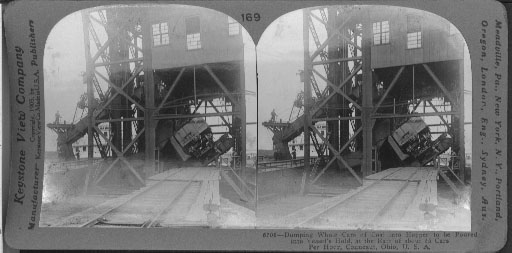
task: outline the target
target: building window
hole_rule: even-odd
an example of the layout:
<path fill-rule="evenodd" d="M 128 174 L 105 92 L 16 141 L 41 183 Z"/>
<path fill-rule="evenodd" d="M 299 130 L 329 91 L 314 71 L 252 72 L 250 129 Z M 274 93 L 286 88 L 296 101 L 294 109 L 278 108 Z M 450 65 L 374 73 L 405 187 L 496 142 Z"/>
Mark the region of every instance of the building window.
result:
<path fill-rule="evenodd" d="M 169 39 L 168 24 L 169 23 L 166 22 L 162 23 L 154 24 L 152 25 L 153 33 L 153 44 L 154 46 L 167 45 L 169 44 Z"/>
<path fill-rule="evenodd" d="M 201 48 L 200 27 L 200 22 L 199 17 L 190 17 L 192 18 L 187 18 L 185 22 L 186 24 L 187 49 L 188 50 L 199 49 Z"/>
<path fill-rule="evenodd" d="M 234 35 L 238 35 L 240 32 L 239 23 L 235 20 L 232 18 L 228 16 L 228 33 L 230 36 Z"/>
<path fill-rule="evenodd" d="M 421 48 L 422 42 L 422 33 L 420 32 L 413 32 L 407 34 L 407 49 L 410 49 Z"/>
<path fill-rule="evenodd" d="M 303 150 L 303 145 L 301 145 L 299 146 L 300 150 Z"/>
<path fill-rule="evenodd" d="M 407 19 L 407 49 L 411 49 L 420 48 L 422 47 L 422 40 L 421 23 L 420 18 L 415 16 L 408 16 Z"/>
<path fill-rule="evenodd" d="M 85 145 L 83 148 L 84 153 L 87 149 L 87 147 Z"/>
<path fill-rule="evenodd" d="M 389 21 L 380 21 L 382 22 L 377 22 L 373 23 L 373 37 L 374 45 L 389 44 L 389 38 L 390 34 L 389 25 Z"/>

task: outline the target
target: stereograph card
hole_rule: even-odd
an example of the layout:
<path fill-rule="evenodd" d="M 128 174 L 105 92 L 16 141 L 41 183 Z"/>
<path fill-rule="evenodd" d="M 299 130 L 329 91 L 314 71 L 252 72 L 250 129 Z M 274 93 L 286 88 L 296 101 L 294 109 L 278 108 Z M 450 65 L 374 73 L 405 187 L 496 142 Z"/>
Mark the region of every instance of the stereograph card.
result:
<path fill-rule="evenodd" d="M 89 249 L 365 251 L 497 251 L 505 245 L 507 225 L 507 145 L 508 23 L 504 6 L 497 1 L 212 1 L 14 1 L 4 6 L 5 54 L 7 61 L 8 91 L 3 97 L 10 106 L 4 109 L 4 135 L 10 137 L 3 147 L 4 158 L 9 160 L 10 179 L 5 236 L 7 245 L 19 249 Z"/>

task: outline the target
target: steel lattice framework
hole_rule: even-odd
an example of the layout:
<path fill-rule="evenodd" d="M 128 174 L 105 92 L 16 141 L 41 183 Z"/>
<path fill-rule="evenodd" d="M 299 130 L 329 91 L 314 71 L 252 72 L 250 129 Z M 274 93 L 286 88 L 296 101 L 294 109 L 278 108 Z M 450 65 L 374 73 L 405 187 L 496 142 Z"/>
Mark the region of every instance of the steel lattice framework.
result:
<path fill-rule="evenodd" d="M 347 168 L 358 182 L 362 184 L 362 180 L 342 155 L 359 149 L 362 158 L 361 169 L 362 178 L 379 170 L 378 160 L 372 139 L 376 122 L 383 119 L 398 121 L 409 118 L 413 114 L 417 116 L 439 117 L 450 135 L 455 137 L 453 149 L 459 158 L 460 166 L 464 171 L 464 134 L 463 61 L 459 60 L 458 72 L 459 86 L 450 92 L 427 63 L 397 67 L 391 81 L 376 103 L 374 102 L 376 82 L 371 64 L 372 36 L 372 27 L 370 11 L 364 8 L 338 7 L 307 8 L 303 11 L 304 57 L 304 115 L 302 119 L 304 128 L 304 170 L 301 192 L 307 192 L 310 185 L 316 182 L 325 171 L 336 163 L 341 168 Z M 413 96 L 400 106 L 391 105 L 394 111 L 390 111 L 391 92 L 405 71 L 410 71 L 414 74 L 415 68 L 421 68 L 427 73 L 438 92 L 437 97 L 445 98 L 443 104 L 435 106 L 431 97 Z M 318 145 L 318 137 L 327 147 L 329 156 L 325 163 L 310 164 L 310 143 Z M 319 121 L 327 121 L 327 136 L 323 136 L 313 125 Z M 434 112 L 417 112 L 419 104 L 423 104 L 423 110 L 427 107 L 432 108 Z M 322 89 L 317 80 L 321 80 L 326 86 Z"/>
<path fill-rule="evenodd" d="M 144 125 L 144 113 L 149 114 L 146 109 L 147 105 L 143 105 L 133 98 L 134 90 L 145 82 L 151 83 L 152 73 L 146 52 L 143 52 L 142 42 L 144 37 L 149 37 L 147 29 L 142 30 L 141 17 L 132 13 L 105 8 L 97 8 L 82 11 L 86 65 L 86 71 L 84 75 L 87 84 L 88 116 L 88 157 L 93 158 L 93 140 L 98 134 L 111 150 L 114 160 L 109 166 L 96 180 L 97 184 L 117 163 L 123 163 L 143 186 L 144 180 L 138 171 L 126 160 L 126 156 L 137 152 L 143 135 L 150 126 Z M 99 123 L 109 122 L 111 126 L 111 136 L 107 137 L 98 127 Z M 107 87 L 103 93 L 102 85 Z M 131 135 L 135 129 L 135 138 Z M 151 86 L 146 84 L 146 88 Z"/>
<path fill-rule="evenodd" d="M 245 167 L 246 160 L 245 141 L 246 122 L 245 111 L 245 90 L 243 70 L 243 62 L 241 68 L 239 87 L 229 89 L 209 63 L 205 64 L 180 68 L 177 76 L 160 91 L 155 81 L 156 75 L 152 65 L 152 52 L 151 24 L 144 19 L 150 16 L 151 8 L 116 8 L 100 7 L 82 11 L 86 65 L 84 81 L 87 85 L 87 118 L 82 119 L 84 127 L 83 134 L 88 134 L 88 157 L 92 159 L 94 143 L 99 147 L 105 147 L 101 152 L 102 156 L 111 160 L 106 168 L 97 175 L 91 165 L 86 181 L 87 186 L 94 176 L 94 184 L 98 183 L 116 166 L 125 166 L 140 184 L 144 185 L 144 176 L 130 162 L 126 157 L 144 153 L 145 159 L 144 173 L 155 169 L 158 152 L 156 145 L 157 127 L 160 121 L 176 121 L 198 117 L 200 106 L 206 110 L 199 117 L 209 118 L 214 117 L 222 119 L 220 126 L 227 127 L 230 134 L 235 137 L 235 152 L 239 157 L 241 169 Z M 212 84 L 218 92 L 207 94 L 198 94 L 191 98 L 181 98 L 185 107 L 193 108 L 193 112 L 176 113 L 174 109 L 182 105 L 176 106 L 176 89 L 187 71 L 194 73 L 194 86 L 196 70 L 201 70 L 209 75 Z M 102 123 L 110 124 L 110 136 L 105 135 L 97 126 Z"/>

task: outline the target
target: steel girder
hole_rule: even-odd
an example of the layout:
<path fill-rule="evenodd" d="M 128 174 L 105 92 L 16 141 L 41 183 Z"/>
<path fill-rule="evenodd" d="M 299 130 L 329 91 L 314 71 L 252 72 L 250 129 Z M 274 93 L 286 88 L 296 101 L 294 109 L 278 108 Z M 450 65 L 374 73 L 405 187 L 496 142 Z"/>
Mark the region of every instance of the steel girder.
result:
<path fill-rule="evenodd" d="M 305 165 L 302 183 L 301 192 L 307 192 L 309 187 L 306 182 L 314 183 L 325 171 L 332 164 L 336 161 L 349 170 L 358 182 L 362 183 L 361 179 L 343 158 L 341 154 L 355 139 L 362 131 L 362 127 L 354 129 L 346 142 L 334 145 L 328 139 L 324 138 L 314 126 L 313 122 L 321 121 L 334 122 L 354 122 L 362 118 L 356 115 L 361 113 L 350 113 L 353 115 L 331 116 L 322 117 L 316 114 L 326 109 L 336 96 L 340 96 L 357 110 L 362 111 L 362 105 L 349 96 L 346 88 L 354 82 L 356 76 L 362 69 L 363 58 L 361 54 L 362 47 L 357 44 L 358 38 L 362 36 L 361 32 L 351 20 L 351 15 L 345 15 L 348 11 L 344 9 L 327 10 L 331 17 L 326 14 L 326 8 L 304 9 L 303 21 L 304 25 L 304 43 L 305 57 L 304 64 L 305 106 L 305 116 L 308 111 L 312 112 L 304 118 L 304 142 L 305 148 L 310 146 L 309 132 L 322 139 L 332 156 L 327 164 L 313 180 L 306 180 L 311 170 L 309 162 L 310 151 L 305 149 Z M 310 89 L 311 86 L 316 92 L 319 88 L 314 77 L 320 78 L 326 85 L 319 97 L 317 91 L 317 103 L 313 105 Z M 334 65 L 339 66 L 348 66 L 349 61 L 352 65 L 347 75 L 343 74 L 333 77 L 332 69 Z M 326 51 L 329 47 L 337 44 L 346 47 L 339 50 L 345 51 L 345 56 L 332 55 L 333 48 Z M 320 25 L 328 37 L 322 42 L 316 30 Z M 310 34 L 315 42 L 316 49 L 311 55 L 309 51 L 309 38 Z M 355 53 L 348 55 L 348 44 L 354 49 Z M 314 67 L 321 65 L 325 74 Z M 319 24 L 315 25 L 312 20 L 317 20 Z M 343 31 L 350 31 L 349 36 Z M 314 14 L 319 13 L 321 18 Z M 333 12 L 338 15 L 332 16 Z"/>
<path fill-rule="evenodd" d="M 86 64 L 85 79 L 88 87 L 87 91 L 89 103 L 88 114 L 89 120 L 88 134 L 89 158 L 93 157 L 93 135 L 100 135 L 116 157 L 106 170 L 98 177 L 95 183 L 99 183 L 110 170 L 119 162 L 123 162 L 128 169 L 141 184 L 145 184 L 142 177 L 125 158 L 128 154 L 133 152 L 145 130 L 143 117 L 128 117 L 126 116 L 145 112 L 146 108 L 133 98 L 130 93 L 134 90 L 134 80 L 142 81 L 142 73 L 144 69 L 144 55 L 140 43 L 143 39 L 141 19 L 136 17 L 128 19 L 124 15 L 123 10 L 108 8 L 95 8 L 82 11 Z M 107 137 L 99 129 L 97 125 L 103 122 L 111 123 L 111 130 L 117 141 Z M 120 100 L 125 105 L 124 110 L 130 110 L 132 105 L 136 106 L 129 112 L 125 112 L 120 115 L 123 119 L 116 116 L 112 109 L 122 109 L 112 103 L 119 103 Z M 100 104 L 93 106 L 93 102 L 97 96 Z M 136 134 L 132 137 L 131 128 L 136 128 Z M 107 91 L 103 94 L 102 84 L 107 87 Z M 121 126 L 124 130 L 124 136 L 120 136 Z"/>

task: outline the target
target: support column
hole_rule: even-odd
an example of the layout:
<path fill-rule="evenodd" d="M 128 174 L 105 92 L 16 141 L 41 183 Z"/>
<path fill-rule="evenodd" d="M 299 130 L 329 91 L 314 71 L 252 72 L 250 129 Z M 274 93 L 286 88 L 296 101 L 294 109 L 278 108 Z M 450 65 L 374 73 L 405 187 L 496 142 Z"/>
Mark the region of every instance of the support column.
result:
<path fill-rule="evenodd" d="M 312 96 L 311 89 L 311 71 L 312 67 L 309 52 L 309 21 L 310 9 L 303 9 L 303 24 L 304 66 L 304 132 L 304 169 L 302 177 L 302 182 L 301 186 L 300 195 L 305 194 L 309 191 L 307 181 L 308 176 L 310 173 L 310 135 L 311 117 L 310 113 Z"/>
<path fill-rule="evenodd" d="M 460 95 L 459 104 L 456 109 L 459 110 L 459 125 L 457 126 L 459 129 L 459 156 L 460 160 L 459 163 L 461 174 L 461 178 L 462 182 L 466 183 L 465 178 L 466 171 L 465 166 L 465 137 L 464 139 L 465 134 L 464 130 L 465 122 L 464 113 L 465 109 L 464 104 L 464 88 L 465 84 L 464 79 L 464 60 L 459 60 L 458 68 L 459 72 L 459 89 Z"/>
<path fill-rule="evenodd" d="M 240 106 L 239 110 L 240 110 L 239 116 L 241 121 L 241 135 L 242 143 L 240 152 L 241 160 L 241 170 L 242 178 L 246 179 L 245 178 L 245 171 L 247 155 L 246 152 L 247 144 L 246 125 L 247 127 L 246 118 L 246 110 L 245 87 L 245 74 L 244 65 L 243 61 L 240 61 L 239 80 L 240 84 L 239 88 L 240 90 L 239 94 L 241 94 L 239 101 Z M 243 54 L 243 49 L 242 52 Z"/>
<path fill-rule="evenodd" d="M 82 14 L 83 29 L 84 35 L 84 42 L 86 65 L 86 71 L 85 75 L 87 88 L 88 112 L 88 126 L 87 130 L 88 140 L 88 169 L 84 185 L 83 194 L 87 194 L 91 178 L 94 172 L 92 161 L 94 149 L 93 128 L 94 130 L 94 118 L 93 114 L 92 101 L 94 101 L 94 93 L 92 80 L 93 68 L 90 49 L 89 26 L 90 26 L 89 13 L 84 11 L 80 14 Z"/>
<path fill-rule="evenodd" d="M 363 18 L 364 22 L 362 26 L 363 31 L 362 46 L 362 107 L 363 145 L 362 152 L 363 158 L 361 170 L 363 178 L 372 173 L 372 148 L 373 144 L 372 137 L 372 124 L 373 98 L 372 79 L 371 56 L 372 26 L 367 9 L 363 14 L 365 17 Z"/>
<path fill-rule="evenodd" d="M 93 88 L 92 77 L 94 70 L 92 63 L 90 48 L 89 27 L 91 24 L 88 15 L 90 14 L 86 12 L 82 12 L 82 17 L 84 32 L 84 43 L 86 63 L 86 75 L 85 73 L 87 88 L 88 112 L 87 118 L 89 119 L 88 124 L 88 157 L 89 159 L 93 158 L 93 151 L 94 146 L 93 131 L 94 126 L 93 111 L 94 92 Z"/>
<path fill-rule="evenodd" d="M 155 136 L 156 122 L 153 117 L 155 106 L 155 89 L 152 62 L 152 46 L 151 25 L 148 21 L 143 21 L 144 23 L 142 34 L 142 48 L 143 56 L 144 78 L 145 106 L 144 120 L 145 134 L 145 167 L 144 165 L 146 176 L 154 172 L 156 167 L 155 164 L 155 152 L 157 152 L 155 145 Z"/>
<path fill-rule="evenodd" d="M 338 21 L 337 8 L 328 8 L 327 13 L 328 18 L 326 27 L 327 33 L 327 37 L 331 38 L 328 43 L 327 48 L 328 60 L 343 58 L 343 57 L 339 50 L 343 51 L 339 37 L 339 35 L 334 35 L 338 32 L 335 29 L 339 26 Z M 338 151 L 343 140 L 349 138 L 343 138 L 344 134 L 343 131 L 347 131 L 347 137 L 349 131 L 343 128 L 346 125 L 344 121 L 335 120 L 335 121 L 326 121 L 327 132 L 329 133 L 328 142 Z M 328 113 L 328 117 L 335 118 L 342 115 L 341 113 L 344 109 L 338 109 L 338 107 L 342 107 L 344 103 L 344 98 L 332 88 L 329 88 L 329 94 L 334 93 L 333 97 L 327 102 L 327 107 L 329 107 Z M 346 64 L 346 62 L 333 62 L 328 64 L 328 72 L 327 77 L 330 82 L 336 86 L 340 86 L 340 80 L 344 80 L 342 75 L 345 69 L 343 68 Z M 333 158 L 334 154 L 330 151 L 329 157 Z M 336 163 L 333 163 L 334 167 L 336 167 Z M 345 87 L 341 90 L 345 91 Z"/>

